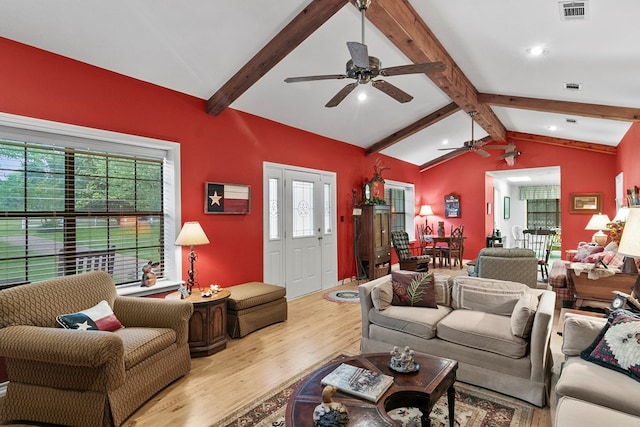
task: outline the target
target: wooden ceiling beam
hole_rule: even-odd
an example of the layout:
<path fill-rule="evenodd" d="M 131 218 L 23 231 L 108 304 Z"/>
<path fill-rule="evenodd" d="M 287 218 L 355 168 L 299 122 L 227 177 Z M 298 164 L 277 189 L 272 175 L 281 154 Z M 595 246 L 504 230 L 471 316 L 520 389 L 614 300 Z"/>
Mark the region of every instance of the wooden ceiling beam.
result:
<path fill-rule="evenodd" d="M 424 129 L 460 110 L 460 108 L 456 103 L 451 103 L 403 128 L 382 139 L 366 149 L 365 154 L 368 156 L 379 152 Z"/>
<path fill-rule="evenodd" d="M 479 93 L 477 98 L 479 102 L 492 105 L 513 108 L 573 115 L 586 117 L 633 122 L 640 121 L 640 109 L 624 107 L 563 101 L 493 94 Z"/>
<path fill-rule="evenodd" d="M 439 61 L 444 63 L 448 69 L 441 73 L 434 73 L 427 75 L 451 100 L 467 113 L 474 111 L 478 113 L 473 119 L 496 141 L 505 141 L 506 129 L 489 106 L 478 101 L 477 97 L 478 92 L 469 80 L 407 0 L 377 0 L 372 2 L 366 13 L 366 17 L 401 51 L 412 61 L 416 63 Z M 354 5 L 356 0 L 351 0 Z"/>
<path fill-rule="evenodd" d="M 326 22 L 330 18 L 349 2 L 347 0 L 312 0 L 294 19 L 271 40 L 246 64 L 214 94 L 207 102 L 207 113 L 214 116 L 218 115 L 238 98 L 277 64 Z"/>
<path fill-rule="evenodd" d="M 538 135 L 512 131 L 508 131 L 506 137 L 511 142 L 519 142 L 517 141 L 532 142 L 546 144 L 584 150 L 601 153 L 614 155 L 618 152 L 615 146 L 571 140 L 561 138 Z"/>

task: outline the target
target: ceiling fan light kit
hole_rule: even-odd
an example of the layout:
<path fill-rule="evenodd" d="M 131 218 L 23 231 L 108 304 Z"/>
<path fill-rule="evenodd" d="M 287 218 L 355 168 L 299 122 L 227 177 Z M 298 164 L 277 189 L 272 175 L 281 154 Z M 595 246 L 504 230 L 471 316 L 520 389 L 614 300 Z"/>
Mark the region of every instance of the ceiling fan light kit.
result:
<path fill-rule="evenodd" d="M 325 106 L 330 108 L 339 105 L 358 85 L 371 83 L 372 86 L 399 102 L 404 103 L 411 101 L 414 97 L 395 86 L 382 79 L 372 80 L 380 76 L 391 76 L 413 74 L 426 74 L 445 71 L 446 67 L 442 62 L 436 62 L 411 64 L 386 68 L 382 68 L 382 63 L 377 57 L 369 56 L 364 34 L 365 13 L 372 0 L 357 0 L 356 5 L 361 12 L 361 31 L 362 42 L 346 42 L 351 58 L 346 64 L 346 74 L 320 75 L 285 78 L 285 83 L 292 83 L 319 80 L 341 79 L 348 78 L 356 80 L 356 83 L 351 83 L 342 88 Z"/>

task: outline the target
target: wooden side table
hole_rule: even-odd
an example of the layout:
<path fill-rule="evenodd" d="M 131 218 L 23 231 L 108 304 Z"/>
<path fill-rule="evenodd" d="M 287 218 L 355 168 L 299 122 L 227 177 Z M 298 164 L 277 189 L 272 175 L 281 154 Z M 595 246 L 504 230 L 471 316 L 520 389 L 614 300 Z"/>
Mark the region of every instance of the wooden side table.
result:
<path fill-rule="evenodd" d="M 226 348 L 227 340 L 226 329 L 227 331 L 227 300 L 231 292 L 227 289 L 223 289 L 210 297 L 201 297 L 200 292 L 194 289 L 193 293 L 185 300 L 191 302 L 195 308 L 189 322 L 189 344 L 191 357 L 199 357 L 208 356 Z M 180 299 L 181 293 L 177 291 L 166 296 L 167 299 Z"/>

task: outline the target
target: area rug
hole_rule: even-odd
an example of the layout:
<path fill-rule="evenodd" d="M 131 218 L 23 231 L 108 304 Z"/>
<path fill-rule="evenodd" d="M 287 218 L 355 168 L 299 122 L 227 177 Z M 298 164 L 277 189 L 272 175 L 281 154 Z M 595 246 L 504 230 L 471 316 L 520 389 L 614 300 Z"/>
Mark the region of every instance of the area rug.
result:
<path fill-rule="evenodd" d="M 336 290 L 335 289 L 327 291 L 323 294 L 323 298 L 329 301 L 340 303 L 359 303 L 359 294 L 357 289 L 351 288 L 344 288 Z"/>
<path fill-rule="evenodd" d="M 456 392 L 455 397 L 455 425 L 461 427 L 530 427 L 535 407 L 520 400 L 467 384 L 456 382 L 455 387 Z M 319 363 L 290 379 L 221 421 L 214 424 L 210 427 L 283 427 L 288 398 L 302 379 L 311 372 L 331 360 L 337 360 L 349 356 L 339 355 Z M 435 405 L 430 415 L 432 427 L 442 427 L 449 426 L 446 394 Z M 403 426 L 413 426 L 412 418 L 413 413 L 409 411 L 400 414 Z"/>

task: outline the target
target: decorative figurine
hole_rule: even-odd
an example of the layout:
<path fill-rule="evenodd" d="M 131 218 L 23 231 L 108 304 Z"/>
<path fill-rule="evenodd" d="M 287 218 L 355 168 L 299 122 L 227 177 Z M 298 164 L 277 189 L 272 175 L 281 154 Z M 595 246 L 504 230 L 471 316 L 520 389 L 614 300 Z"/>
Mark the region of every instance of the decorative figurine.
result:
<path fill-rule="evenodd" d="M 156 275 L 153 269 L 159 266 L 159 262 L 150 261 L 142 268 L 141 287 L 149 287 L 155 285 L 156 281 Z"/>
<path fill-rule="evenodd" d="M 349 416 L 346 407 L 341 403 L 332 401 L 332 396 L 337 390 L 337 388 L 333 386 L 325 386 L 322 393 L 322 403 L 316 406 L 313 413 L 313 423 L 315 427 L 349 427 L 350 423 Z"/>
<path fill-rule="evenodd" d="M 401 352 L 398 347 L 394 347 L 390 353 L 391 357 L 389 364 L 389 366 L 392 370 L 403 373 L 415 372 L 419 370 L 419 364 L 415 363 L 414 358 L 414 351 L 407 346 L 405 346 L 404 351 Z"/>

